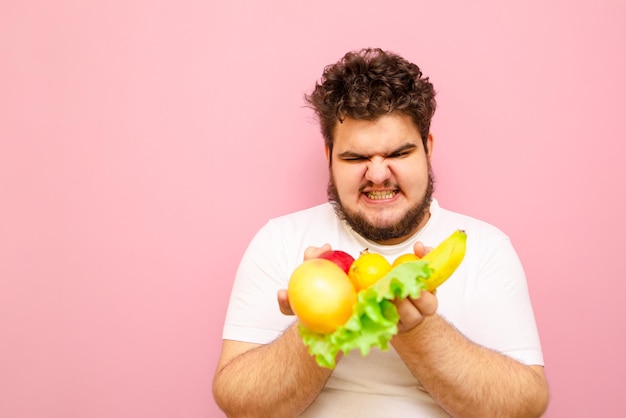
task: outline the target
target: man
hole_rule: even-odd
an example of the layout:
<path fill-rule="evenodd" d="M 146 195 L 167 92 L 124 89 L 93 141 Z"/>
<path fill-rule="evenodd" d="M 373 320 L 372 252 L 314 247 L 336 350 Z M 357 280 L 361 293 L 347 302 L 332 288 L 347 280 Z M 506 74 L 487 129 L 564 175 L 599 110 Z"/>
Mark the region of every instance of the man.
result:
<path fill-rule="evenodd" d="M 251 241 L 237 273 L 224 328 L 222 352 L 213 384 L 214 399 L 229 417 L 484 417 L 539 417 L 548 406 L 548 392 L 541 349 L 523 270 L 508 237 L 490 224 L 441 208 L 433 197 L 431 161 L 434 140 L 429 127 L 436 105 L 433 86 L 416 65 L 393 53 L 371 48 L 346 54 L 338 63 L 325 69 L 323 77 L 307 100 L 320 120 L 329 168 L 328 203 L 269 221 Z M 365 247 L 392 260 L 409 251 L 424 256 L 425 246 L 434 247 L 456 229 L 464 229 L 468 234 L 466 258 L 451 278 L 434 293 L 425 292 L 417 299 L 394 300 L 400 316 L 399 329 L 388 351 L 374 349 L 365 358 L 356 351 L 340 356 L 335 370 L 319 367 L 298 334 L 296 318 L 291 313 L 285 290 L 291 273 L 302 261 L 333 247 L 356 255 Z"/>

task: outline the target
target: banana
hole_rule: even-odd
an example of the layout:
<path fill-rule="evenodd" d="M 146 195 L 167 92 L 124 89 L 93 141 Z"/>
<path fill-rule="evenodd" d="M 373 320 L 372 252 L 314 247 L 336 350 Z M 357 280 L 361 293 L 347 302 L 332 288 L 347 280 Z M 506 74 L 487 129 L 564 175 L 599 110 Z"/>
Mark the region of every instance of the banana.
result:
<path fill-rule="evenodd" d="M 460 264 L 464 257 L 466 249 L 466 242 L 467 234 L 462 230 L 457 230 L 431 251 L 421 258 L 421 260 L 427 261 L 429 266 L 432 270 L 431 275 L 425 281 L 428 291 L 434 291 L 440 285 L 448 279 Z"/>

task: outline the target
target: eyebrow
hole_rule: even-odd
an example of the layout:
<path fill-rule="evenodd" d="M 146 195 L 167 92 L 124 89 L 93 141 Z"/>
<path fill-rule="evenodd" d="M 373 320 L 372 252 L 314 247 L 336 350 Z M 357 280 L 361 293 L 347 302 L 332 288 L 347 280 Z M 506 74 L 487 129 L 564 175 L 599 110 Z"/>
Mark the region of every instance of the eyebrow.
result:
<path fill-rule="evenodd" d="M 411 151 L 419 147 L 413 143 L 406 143 L 391 152 L 382 156 L 386 158 L 388 157 L 396 155 L 407 151 Z M 370 156 L 360 154 L 354 151 L 349 150 L 338 154 L 338 157 L 343 159 L 350 158 L 370 158 Z"/>

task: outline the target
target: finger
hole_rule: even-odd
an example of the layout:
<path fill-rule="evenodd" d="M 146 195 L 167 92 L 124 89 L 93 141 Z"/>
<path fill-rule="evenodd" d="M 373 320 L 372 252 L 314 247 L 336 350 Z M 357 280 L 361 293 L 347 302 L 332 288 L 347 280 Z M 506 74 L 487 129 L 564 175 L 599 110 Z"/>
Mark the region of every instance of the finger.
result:
<path fill-rule="evenodd" d="M 417 299 L 407 298 L 394 301 L 400 318 L 398 324 L 398 330 L 400 333 L 405 332 L 417 326 L 428 316 L 433 315 L 436 313 L 438 306 L 438 300 L 435 295 L 424 290 Z"/>
<path fill-rule="evenodd" d="M 426 248 L 422 242 L 419 241 L 415 243 L 414 246 L 413 251 L 414 249 L 414 254 L 421 258 L 422 257 L 425 255 L 426 255 Z"/>
<path fill-rule="evenodd" d="M 413 249 L 415 254 L 416 255 L 421 258 L 431 251 L 432 251 L 433 247 L 426 247 L 422 242 L 418 241 L 414 245 Z"/>
<path fill-rule="evenodd" d="M 412 302 L 410 299 L 400 299 L 394 301 L 399 315 L 398 330 L 399 333 L 405 332 L 413 328 L 418 325 L 423 321 L 424 317 L 422 314 Z"/>
<path fill-rule="evenodd" d="M 321 247 L 319 247 L 311 246 L 306 248 L 304 254 L 304 260 L 306 260 L 319 257 L 322 254 L 327 251 L 328 251 L 332 250 L 330 244 L 325 244 Z"/>
<path fill-rule="evenodd" d="M 291 308 L 288 298 L 287 290 L 283 289 L 282 289 L 277 292 L 277 298 L 280 311 L 285 315 L 294 315 L 294 313 L 292 309 Z"/>
<path fill-rule="evenodd" d="M 435 314 L 438 308 L 438 300 L 436 296 L 432 293 L 427 291 L 422 291 L 419 298 L 410 300 L 414 305 L 420 312 L 424 316 L 429 316 Z"/>

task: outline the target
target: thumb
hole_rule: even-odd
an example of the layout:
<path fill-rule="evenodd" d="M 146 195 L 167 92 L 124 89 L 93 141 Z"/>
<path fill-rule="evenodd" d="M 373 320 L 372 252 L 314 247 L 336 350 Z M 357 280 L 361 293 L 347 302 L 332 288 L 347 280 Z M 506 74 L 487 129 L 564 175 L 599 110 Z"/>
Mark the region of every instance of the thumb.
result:
<path fill-rule="evenodd" d="M 319 257 L 319 256 L 325 252 L 329 251 L 332 249 L 330 245 L 331 244 L 325 244 L 321 247 L 319 247 L 311 246 L 306 248 L 304 254 L 304 260 L 306 260 Z"/>
<path fill-rule="evenodd" d="M 287 290 L 283 289 L 282 289 L 278 291 L 277 295 L 277 299 L 280 311 L 285 315 L 294 315 L 294 313 L 289 303 Z"/>

